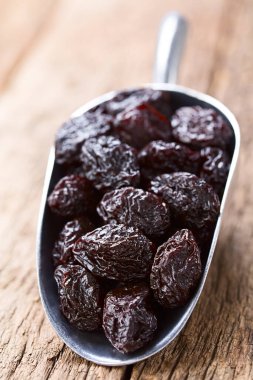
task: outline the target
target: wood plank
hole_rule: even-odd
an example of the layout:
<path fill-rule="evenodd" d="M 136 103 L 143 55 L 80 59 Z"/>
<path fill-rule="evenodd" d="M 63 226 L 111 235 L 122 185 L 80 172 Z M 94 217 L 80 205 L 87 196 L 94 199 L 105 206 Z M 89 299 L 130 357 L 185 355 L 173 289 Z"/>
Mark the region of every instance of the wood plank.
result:
<path fill-rule="evenodd" d="M 9 164 L 2 169 L 0 185 L 1 213 L 0 227 L 1 257 L 0 296 L 1 346 L 0 372 L 4 378 L 100 379 L 135 379 L 232 378 L 243 379 L 252 378 L 252 312 L 250 308 L 252 284 L 251 244 L 252 238 L 251 160 L 252 142 L 250 131 L 252 120 L 249 110 L 252 99 L 252 50 L 249 46 L 253 36 L 252 21 L 253 7 L 250 0 L 236 1 L 202 1 L 194 0 L 188 3 L 173 0 L 168 3 L 161 0 L 140 2 L 133 1 L 123 2 L 103 0 L 90 2 L 61 0 L 57 6 L 48 0 L 44 16 L 38 17 L 24 39 L 23 46 L 30 46 L 20 60 L 15 45 L 6 66 L 0 66 L 0 73 L 9 72 L 9 79 L 5 84 L 0 103 L 1 162 Z M 72 110 L 84 102 L 111 89 L 134 85 L 150 80 L 158 25 L 162 16 L 170 9 L 180 9 L 189 19 L 192 25 L 182 70 L 180 83 L 205 91 L 209 91 L 228 104 L 238 115 L 243 127 L 243 150 L 239 178 L 229 205 L 228 221 L 223 231 L 204 293 L 186 329 L 166 350 L 146 361 L 131 367 L 108 368 L 95 365 L 80 358 L 68 349 L 55 334 L 44 315 L 37 291 L 34 255 L 34 240 L 39 203 L 47 155 L 54 133 L 60 122 L 66 118 Z M 7 21 L 4 30 L 21 30 L 26 23 L 16 15 L 13 20 Z M 38 3 L 27 2 L 28 9 L 40 9 Z M 42 25 L 39 34 L 33 37 L 38 25 Z M 13 71 L 9 62 L 18 62 Z M 14 11 L 5 5 L 7 14 Z M 245 202 L 250 206 L 245 209 Z"/>
<path fill-rule="evenodd" d="M 42 2 L 38 0 L 26 0 L 25 2 L 20 0 L 8 0 L 8 2 L 4 1 L 0 2 L 0 75 L 0 90 L 1 92 L 11 79 L 12 73 L 13 75 L 31 49 L 37 38 L 38 38 L 49 21 L 54 9 L 57 4 L 57 0 L 46 0 Z"/>

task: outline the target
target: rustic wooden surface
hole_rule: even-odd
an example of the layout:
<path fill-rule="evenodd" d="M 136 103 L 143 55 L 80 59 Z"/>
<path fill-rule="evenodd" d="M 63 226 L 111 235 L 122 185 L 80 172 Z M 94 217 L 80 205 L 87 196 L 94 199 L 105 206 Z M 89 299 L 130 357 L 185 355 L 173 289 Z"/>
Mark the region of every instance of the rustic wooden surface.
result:
<path fill-rule="evenodd" d="M 120 0 L 43 0 L 0 0 L 0 127 L 1 139 L 0 160 L 1 164 L 0 197 L 1 202 L 0 235 L 1 248 L 0 303 L 0 377 L 6 379 L 148 379 L 253 379 L 253 374 L 253 201 L 252 197 L 253 153 L 253 115 L 252 111 L 253 93 L 253 4 L 252 0 L 194 0 L 188 1 L 166 0 Z M 109 90 L 133 85 L 152 80 L 151 76 L 157 30 L 161 17 L 170 9 L 178 9 L 189 19 L 191 26 L 179 83 L 213 94 L 230 107 L 239 119 L 242 133 L 242 148 L 238 172 L 227 210 L 227 214 L 204 292 L 187 326 L 179 337 L 168 347 L 150 359 L 129 367 L 108 368 L 95 365 L 82 359 L 69 350 L 56 335 L 44 315 L 38 293 L 35 265 L 35 238 L 37 217 L 48 152 L 58 125 L 78 106 L 90 99 Z"/>

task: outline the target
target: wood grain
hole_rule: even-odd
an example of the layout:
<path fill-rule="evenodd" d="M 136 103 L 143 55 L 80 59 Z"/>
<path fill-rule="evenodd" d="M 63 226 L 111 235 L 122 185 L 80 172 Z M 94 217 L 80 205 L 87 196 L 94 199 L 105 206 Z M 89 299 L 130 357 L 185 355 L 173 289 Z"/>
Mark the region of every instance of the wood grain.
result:
<path fill-rule="evenodd" d="M 252 250 L 253 228 L 252 170 L 253 150 L 252 131 L 253 119 L 251 108 L 253 97 L 253 51 L 251 45 L 253 38 L 253 4 L 251 0 L 179 1 L 147 0 L 135 1 L 97 0 L 90 2 L 80 0 L 42 1 L 25 1 L 0 1 L 0 127 L 1 141 L 0 158 L 1 166 L 0 196 L 1 202 L 0 235 L 1 246 L 0 305 L 0 376 L 4 379 L 133 379 L 253 379 L 252 359 L 253 355 L 253 275 Z M 130 86 L 151 80 L 152 68 L 157 31 L 161 17 L 172 8 L 181 11 L 190 21 L 189 37 L 181 72 L 180 83 L 212 94 L 228 105 L 238 117 L 242 132 L 242 147 L 238 173 L 227 209 L 227 214 L 206 286 L 197 307 L 182 334 L 168 347 L 154 357 L 131 367 L 106 368 L 83 360 L 68 349 L 55 334 L 44 315 L 38 294 L 35 263 L 35 232 L 40 198 L 48 151 L 58 125 L 80 104 L 108 90 Z"/>

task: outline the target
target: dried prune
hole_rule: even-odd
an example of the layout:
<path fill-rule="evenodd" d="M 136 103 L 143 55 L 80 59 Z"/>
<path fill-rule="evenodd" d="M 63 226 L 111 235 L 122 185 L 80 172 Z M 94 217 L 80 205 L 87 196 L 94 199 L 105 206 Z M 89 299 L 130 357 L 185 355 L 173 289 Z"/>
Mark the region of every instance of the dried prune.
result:
<path fill-rule="evenodd" d="M 56 162 L 60 164 L 78 162 L 81 147 L 84 141 L 86 141 L 88 138 L 95 137 L 110 133 L 112 124 L 112 119 L 109 115 L 105 115 L 99 112 L 87 112 L 79 116 L 71 118 L 66 122 L 61 127 L 56 134 L 55 145 Z"/>
<path fill-rule="evenodd" d="M 73 220 L 66 223 L 59 235 L 54 245 L 52 253 L 55 266 L 62 264 L 73 263 L 75 262 L 73 255 L 73 248 L 75 243 L 80 237 L 86 233 L 91 231 L 96 227 L 91 223 L 89 219 L 83 217 L 78 219 Z"/>
<path fill-rule="evenodd" d="M 203 108 L 199 106 L 193 107 L 182 107 L 178 109 L 172 117 L 171 123 L 172 125 L 172 133 L 175 139 L 179 142 L 184 143 L 194 148 L 202 148 L 208 146 L 212 146 L 224 148 L 229 146 L 232 140 L 233 135 L 231 129 L 224 119 L 212 108 Z"/>
<path fill-rule="evenodd" d="M 210 147 L 206 147 L 201 150 L 200 153 L 202 161 L 202 166 L 200 170 L 200 177 L 205 179 L 209 184 L 211 184 L 219 196 L 223 196 L 222 195 L 227 178 L 228 173 L 230 165 L 230 160 L 226 152 L 218 148 Z"/>
<path fill-rule="evenodd" d="M 147 286 L 141 285 L 133 285 L 128 287 L 118 288 L 113 290 L 106 295 L 103 314 L 103 328 L 106 336 L 114 347 L 121 352 L 128 353 L 135 351 L 142 347 L 152 339 L 157 328 L 157 320 L 155 315 L 150 306 L 149 290 Z"/>
<path fill-rule="evenodd" d="M 151 181 L 150 190 L 151 191 L 164 199 L 168 204 L 170 208 L 172 216 L 176 225 L 184 227 L 201 229 L 210 227 L 215 223 L 219 214 L 220 204 L 218 196 L 213 189 L 211 185 L 207 184 L 205 180 L 201 179 L 195 175 L 185 172 L 176 172 L 178 173 L 166 174 L 156 177 Z"/>
<path fill-rule="evenodd" d="M 170 225 L 170 216 L 169 209 L 165 202 L 162 199 L 151 193 L 140 189 L 136 189 L 132 187 L 128 187 L 116 190 L 105 194 L 100 203 L 97 209 L 98 213 L 106 223 L 113 222 L 121 223 L 126 225 L 136 227 L 146 235 L 153 237 L 160 236 L 164 234 Z"/>
<path fill-rule="evenodd" d="M 58 290 L 60 301 L 60 309 L 69 322 L 81 330 L 93 331 L 99 328 L 102 322 L 102 293 L 97 279 L 88 271 L 79 265 L 65 265 L 67 266 L 59 265 L 55 271 L 55 278 L 58 286 Z"/>
<path fill-rule="evenodd" d="M 70 175 L 62 178 L 56 185 L 54 189 L 48 198 L 48 203 L 52 211 L 60 215 L 68 217 L 76 217 L 95 210 L 96 205 L 97 201 L 97 194 L 95 190 L 91 184 L 86 178 L 76 175 Z"/>
<path fill-rule="evenodd" d="M 192 150 L 184 145 L 173 142 L 167 142 L 159 140 L 160 141 L 153 141 L 150 143 L 139 152 L 138 158 L 140 166 L 142 176 L 146 179 L 151 179 L 158 175 L 165 173 L 168 173 L 182 171 L 186 171 L 197 175 L 200 163 L 200 156 L 199 152 Z"/>
<path fill-rule="evenodd" d="M 148 104 L 151 105 L 163 114 L 169 118 L 171 116 L 170 97 L 170 93 L 146 88 L 133 91 L 124 91 L 120 92 L 114 97 L 110 100 L 106 102 L 102 105 L 103 111 L 111 115 L 114 115 L 127 109 L 142 105 Z"/>
<path fill-rule="evenodd" d="M 143 234 L 133 227 L 128 227 L 121 224 L 116 225 L 112 224 L 107 224 L 81 237 L 76 243 L 74 249 L 74 257 L 79 263 L 96 275 L 110 279 L 125 281 L 129 281 L 135 279 L 142 279 L 148 276 L 154 252 L 154 246 Z"/>
<path fill-rule="evenodd" d="M 152 140 L 157 140 L 161 139 L 167 141 L 171 140 L 171 126 L 169 120 L 152 106 L 148 104 L 143 104 L 135 107 L 127 109 L 118 114 L 114 122 L 114 126 L 115 134 L 124 142 L 138 149 L 142 148 Z"/>
<path fill-rule="evenodd" d="M 203 260 L 203 264 L 205 262 L 209 253 L 209 251 L 215 227 L 215 225 L 206 225 L 200 229 L 191 229 L 194 234 L 195 240 L 196 240 L 201 252 L 201 259 Z"/>
<path fill-rule="evenodd" d="M 175 233 L 168 241 L 158 248 L 151 271 L 150 280 L 151 289 L 153 290 L 155 299 L 163 306 L 168 308 L 172 308 L 184 305 L 190 297 L 192 292 L 196 287 L 201 275 L 201 265 L 200 252 L 191 230 L 184 229 Z"/>
<path fill-rule="evenodd" d="M 123 144 L 117 139 L 111 136 L 104 136 L 97 138 L 91 138 L 84 143 L 82 147 L 81 159 L 86 177 L 92 182 L 97 189 L 105 191 L 126 186 L 137 186 L 140 178 L 140 173 L 135 150 L 127 144 Z"/>
<path fill-rule="evenodd" d="M 83 167 L 81 163 L 77 163 L 79 164 L 73 164 L 65 166 L 65 169 L 66 175 L 77 175 L 83 177 L 85 177 L 85 175 Z"/>

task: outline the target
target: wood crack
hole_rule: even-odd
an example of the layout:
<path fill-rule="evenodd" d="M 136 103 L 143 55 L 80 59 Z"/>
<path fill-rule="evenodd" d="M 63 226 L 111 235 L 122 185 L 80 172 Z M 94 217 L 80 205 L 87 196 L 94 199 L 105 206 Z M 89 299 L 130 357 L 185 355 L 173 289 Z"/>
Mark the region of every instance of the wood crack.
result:
<path fill-rule="evenodd" d="M 45 379 L 46 380 L 48 380 L 50 376 L 54 370 L 57 363 L 59 359 L 62 355 L 65 348 L 66 347 L 65 344 L 64 344 L 57 354 L 54 356 L 50 358 L 50 362 L 52 363 L 51 367 L 47 373 Z"/>
<path fill-rule="evenodd" d="M 121 377 L 121 380 L 130 380 L 132 375 L 133 367 L 133 365 L 128 365 L 125 370 Z"/>
<path fill-rule="evenodd" d="M 20 352 L 18 360 L 15 361 L 13 366 L 10 372 L 9 377 L 13 376 L 15 373 L 17 369 L 22 361 L 26 350 L 27 342 L 25 342 L 21 352 Z"/>

